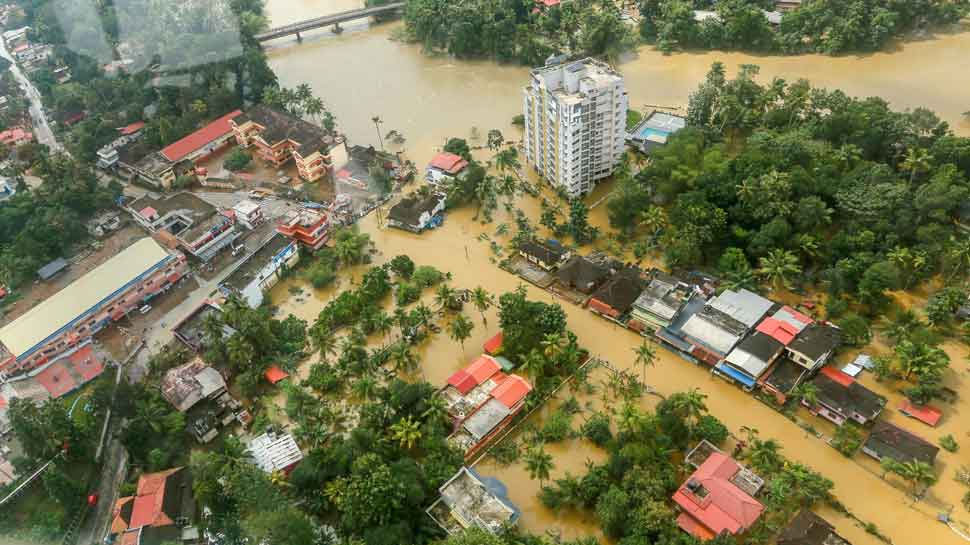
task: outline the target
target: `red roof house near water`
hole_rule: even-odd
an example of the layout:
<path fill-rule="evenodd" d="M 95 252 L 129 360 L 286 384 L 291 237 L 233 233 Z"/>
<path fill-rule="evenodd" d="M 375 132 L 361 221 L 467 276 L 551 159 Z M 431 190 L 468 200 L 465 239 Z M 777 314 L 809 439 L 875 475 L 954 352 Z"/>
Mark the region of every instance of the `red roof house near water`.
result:
<path fill-rule="evenodd" d="M 276 365 L 271 365 L 265 372 L 265 377 L 270 383 L 274 385 L 285 379 L 289 377 L 289 374 Z"/>
<path fill-rule="evenodd" d="M 764 509 L 763 505 L 730 480 L 741 468 L 737 462 L 720 452 L 713 452 L 675 493 L 673 499 L 682 511 L 677 520 L 678 525 L 685 531 L 702 540 L 707 540 L 725 532 L 734 536 L 755 523 Z"/>
<path fill-rule="evenodd" d="M 532 390 L 531 384 L 519 375 L 511 374 L 506 377 L 501 383 L 492 390 L 491 396 L 510 409 L 514 407 L 523 400 L 528 393 Z"/>
<path fill-rule="evenodd" d="M 905 415 L 920 421 L 932 427 L 936 426 L 942 418 L 942 411 L 935 407 L 928 405 L 915 405 L 908 400 L 904 400 L 899 407 L 899 411 Z"/>
<path fill-rule="evenodd" d="M 229 121 L 243 113 L 239 110 L 235 110 L 217 119 L 196 131 L 162 149 L 160 153 L 168 160 L 174 162 L 178 161 L 208 145 L 214 141 L 231 134 L 233 130 Z"/>
<path fill-rule="evenodd" d="M 442 152 L 433 158 L 429 166 L 447 173 L 454 176 L 468 165 L 467 161 L 461 157 L 455 154 L 447 152 Z"/>
<path fill-rule="evenodd" d="M 495 356 L 501 348 L 503 339 L 503 333 L 504 332 L 500 331 L 489 339 L 483 344 L 483 349 L 487 354 Z"/>

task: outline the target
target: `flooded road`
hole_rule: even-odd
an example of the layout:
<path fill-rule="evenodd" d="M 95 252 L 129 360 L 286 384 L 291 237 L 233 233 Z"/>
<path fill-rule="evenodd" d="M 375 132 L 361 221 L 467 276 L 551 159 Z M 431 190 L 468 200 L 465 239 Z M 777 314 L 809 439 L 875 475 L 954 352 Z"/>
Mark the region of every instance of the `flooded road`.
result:
<path fill-rule="evenodd" d="M 527 79 L 527 68 L 425 56 L 418 47 L 389 40 L 399 23 L 371 27 L 362 22 L 337 37 L 325 30 L 305 35 L 302 45 L 289 38 L 269 43 L 270 64 L 285 87 L 308 82 L 338 118 L 338 126 L 355 144 L 378 144 L 372 116 L 383 118 L 382 133 L 396 128 L 408 141 L 393 151 L 403 151 L 420 166 L 425 163 L 448 136 L 471 137 L 470 128 L 502 130 L 508 139 L 519 139 L 509 122 L 521 109 L 520 89 Z M 761 57 L 732 53 L 682 53 L 666 57 L 646 47 L 618 66 L 625 75 L 632 105 L 682 106 L 714 60 L 722 60 L 731 70 L 744 63 L 760 64 L 762 77 L 809 78 L 815 85 L 842 89 L 851 95 L 881 95 L 899 109 L 925 106 L 934 110 L 959 133 L 970 134 L 970 124 L 960 114 L 970 107 L 964 97 L 970 81 L 964 54 L 970 50 L 970 31 L 902 45 L 894 52 L 850 57 Z M 779 439 L 787 456 L 815 468 L 835 482 L 834 495 L 861 519 L 874 524 L 896 544 L 962 542 L 934 517 L 951 504 L 955 520 L 970 520 L 958 502 L 963 490 L 952 481 L 954 467 L 967 461 L 966 404 L 948 408 L 948 430 L 965 446 L 956 455 L 940 451 L 939 480 L 926 500 L 915 504 L 903 489 L 880 479 L 878 469 L 860 454 L 851 461 L 770 408 L 667 351 L 660 350 L 656 366 L 648 371 L 647 382 L 664 395 L 696 387 L 708 395 L 708 408 L 737 435 L 742 426 L 758 428 L 761 437 Z M 522 281 L 496 268 L 488 243 L 477 240 L 480 233 L 494 234 L 495 226 L 510 219 L 501 209 L 492 225 L 482 226 L 472 219 L 474 209 L 450 211 L 443 227 L 419 236 L 379 227 L 374 214 L 360 222 L 382 253 L 374 258 L 379 263 L 404 253 L 421 265 L 431 265 L 454 275 L 453 287 L 471 288 L 480 285 L 497 295 L 513 289 Z M 560 527 L 564 537 L 599 534 L 589 514 L 554 515 L 540 505 L 534 495 L 538 487 L 515 465 L 503 469 L 485 461 L 481 469 L 511 484 L 513 498 L 523 510 L 522 526 L 538 534 Z M 619 368 L 633 369 L 633 352 L 639 337 L 580 308 L 564 303 L 570 325 L 584 347 Z M 441 333 L 421 346 L 422 376 L 432 384 L 441 384 L 448 375 L 467 363 L 498 324 L 494 311 L 488 314 L 490 328 L 484 327 L 476 311 L 467 310 L 476 327 L 463 349 Z M 268 10 L 274 25 L 359 7 L 359 2 L 348 0 L 268 0 Z M 312 322 L 333 291 L 295 296 L 284 282 L 273 291 L 273 300 L 284 309 Z M 550 445 L 557 468 L 553 475 L 582 472 L 585 460 L 597 455 L 584 444 Z M 847 518 L 824 508 L 823 514 L 857 545 L 880 543 Z M 891 400 L 886 417 L 934 441 L 944 431 L 920 429 L 894 412 L 899 394 L 882 387 Z M 954 357 L 955 381 L 966 382 L 965 348 L 947 347 Z M 538 216 L 538 204 L 526 198 L 519 205 L 534 221 Z M 554 302 L 553 295 L 529 286 L 530 298 Z M 604 206 L 592 212 L 590 222 L 605 228 Z M 828 431 L 817 418 L 810 421 L 817 429 Z M 343 289 L 349 286 L 348 276 L 342 272 Z M 607 191 L 600 187 L 590 202 Z"/>

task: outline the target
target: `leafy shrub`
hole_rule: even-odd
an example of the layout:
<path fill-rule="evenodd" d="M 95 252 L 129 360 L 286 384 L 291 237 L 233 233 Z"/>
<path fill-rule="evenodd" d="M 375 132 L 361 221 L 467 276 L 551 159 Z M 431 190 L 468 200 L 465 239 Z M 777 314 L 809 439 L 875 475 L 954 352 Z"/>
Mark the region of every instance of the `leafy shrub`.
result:
<path fill-rule="evenodd" d="M 950 452 L 957 452 L 959 449 L 959 445 L 952 435 L 948 434 L 940 438 L 939 442 L 941 447 Z"/>

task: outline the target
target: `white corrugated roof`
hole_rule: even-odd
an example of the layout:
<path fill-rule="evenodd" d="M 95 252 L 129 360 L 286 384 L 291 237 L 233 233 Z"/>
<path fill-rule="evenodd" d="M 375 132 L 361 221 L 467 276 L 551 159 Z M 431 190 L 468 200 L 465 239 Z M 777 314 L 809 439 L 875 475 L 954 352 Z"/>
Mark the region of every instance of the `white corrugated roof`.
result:
<path fill-rule="evenodd" d="M 120 288 L 138 277 L 170 255 L 153 239 L 147 237 L 130 246 L 36 306 L 20 317 L 0 329 L 0 341 L 14 356 L 19 357 L 36 345 L 86 312 Z"/>
<path fill-rule="evenodd" d="M 724 313 L 749 327 L 753 327 L 768 311 L 773 306 L 772 302 L 746 289 L 736 291 L 726 290 L 720 295 L 708 303 L 708 305 Z"/>
<path fill-rule="evenodd" d="M 721 328 L 705 319 L 699 314 L 695 314 L 687 321 L 681 329 L 682 332 L 700 341 L 707 346 L 723 354 L 727 354 L 739 340 L 740 336 L 736 335 Z"/>
<path fill-rule="evenodd" d="M 283 434 L 267 433 L 253 439 L 248 446 L 248 450 L 259 467 L 267 473 L 283 470 L 292 465 L 302 460 L 303 456 L 297 444 L 291 435 Z"/>
<path fill-rule="evenodd" d="M 732 350 L 725 359 L 729 363 L 735 367 L 744 371 L 756 379 L 763 373 L 768 366 L 768 363 L 760 358 L 738 347 Z"/>

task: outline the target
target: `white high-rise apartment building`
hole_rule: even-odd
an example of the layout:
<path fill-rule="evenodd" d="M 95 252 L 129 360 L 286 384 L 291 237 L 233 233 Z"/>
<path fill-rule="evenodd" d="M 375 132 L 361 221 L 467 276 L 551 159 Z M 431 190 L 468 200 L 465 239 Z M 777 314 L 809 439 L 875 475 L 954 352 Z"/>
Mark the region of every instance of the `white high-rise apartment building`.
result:
<path fill-rule="evenodd" d="M 539 68 L 532 70 L 530 83 L 524 90 L 525 153 L 527 162 L 533 165 L 537 172 L 553 184 L 563 188 L 571 197 L 591 192 L 597 181 L 610 175 L 625 151 L 625 129 L 628 100 L 622 76 L 605 63 L 591 58 Z"/>

